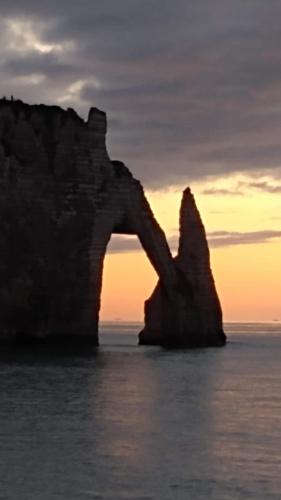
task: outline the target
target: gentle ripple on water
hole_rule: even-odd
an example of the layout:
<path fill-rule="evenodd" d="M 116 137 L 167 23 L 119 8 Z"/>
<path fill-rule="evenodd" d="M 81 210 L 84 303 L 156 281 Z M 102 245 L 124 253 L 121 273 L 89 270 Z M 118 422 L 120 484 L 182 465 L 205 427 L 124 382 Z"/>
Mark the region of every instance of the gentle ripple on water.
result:
<path fill-rule="evenodd" d="M 1 353 L 0 358 L 0 500 L 117 500 L 121 499 L 152 500 L 241 500 L 281 500 L 281 402 L 280 377 L 281 331 L 278 325 L 228 325 L 229 342 L 226 348 L 189 351 L 166 351 L 159 348 L 135 346 L 136 338 L 130 334 L 137 331 L 138 325 L 106 325 L 102 339 L 102 345 L 97 353 L 82 356 L 26 353 Z"/>

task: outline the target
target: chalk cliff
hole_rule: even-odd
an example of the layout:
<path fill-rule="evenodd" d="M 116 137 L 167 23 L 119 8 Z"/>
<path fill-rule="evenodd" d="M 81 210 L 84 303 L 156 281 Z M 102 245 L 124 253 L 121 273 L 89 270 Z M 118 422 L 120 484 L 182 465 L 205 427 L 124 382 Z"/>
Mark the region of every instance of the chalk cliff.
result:
<path fill-rule="evenodd" d="M 189 276 L 189 255 L 184 242 L 177 262 L 173 261 L 165 236 L 153 215 L 140 184 L 121 162 L 110 160 L 106 148 L 106 114 L 95 108 L 91 108 L 87 121 L 82 120 L 71 108 L 65 111 L 55 106 L 36 105 L 31 106 L 19 101 L 10 101 L 2 99 L 0 103 L 0 339 L 59 339 L 64 342 L 66 338 L 98 345 L 98 325 L 104 254 L 112 233 L 136 234 L 159 277 L 159 287 L 160 301 L 164 300 L 165 306 L 170 308 L 173 322 L 181 310 L 189 303 L 186 294 L 191 297 L 189 287 L 181 279 Z M 171 329 L 157 332 L 160 344 L 172 343 Z M 145 333 L 140 336 L 143 343 L 157 339 L 147 323 Z M 176 344 L 183 338 L 184 330 L 177 330 L 175 337 Z M 217 336 L 217 331 L 213 331 L 211 322 L 209 336 Z M 189 244 L 197 243 L 194 232 Z M 179 288 L 183 293 L 178 300 Z"/>
<path fill-rule="evenodd" d="M 180 234 L 178 254 L 173 261 L 178 274 L 178 283 L 171 300 L 159 281 L 152 295 L 145 303 L 145 327 L 138 337 L 141 344 L 158 344 L 173 347 L 185 347 L 218 346 L 224 345 L 226 340 L 222 324 L 222 312 L 210 265 L 209 249 L 204 228 L 193 195 L 188 187 L 183 194 L 180 212 Z"/>

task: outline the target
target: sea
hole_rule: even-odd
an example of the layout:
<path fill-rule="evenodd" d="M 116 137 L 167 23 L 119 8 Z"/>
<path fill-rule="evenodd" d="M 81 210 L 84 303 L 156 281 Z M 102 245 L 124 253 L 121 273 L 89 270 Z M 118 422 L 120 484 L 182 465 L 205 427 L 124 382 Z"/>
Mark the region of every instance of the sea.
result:
<path fill-rule="evenodd" d="M 137 334 L 142 327 L 138 323 L 120 323 L 101 324 L 101 347 L 91 352 L 28 350 L 0 352 L 0 500 L 220 500 L 281 500 L 281 323 L 230 323 L 225 325 L 228 341 L 226 347 L 194 350 L 166 350 L 159 347 L 137 347 Z"/>

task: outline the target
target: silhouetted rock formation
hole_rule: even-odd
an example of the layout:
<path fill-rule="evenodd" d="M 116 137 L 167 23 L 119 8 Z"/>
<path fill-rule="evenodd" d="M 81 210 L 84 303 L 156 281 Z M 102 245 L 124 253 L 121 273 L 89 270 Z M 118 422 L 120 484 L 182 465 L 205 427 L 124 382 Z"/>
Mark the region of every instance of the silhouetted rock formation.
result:
<path fill-rule="evenodd" d="M 58 107 L 30 106 L 18 101 L 1 100 L 0 105 L 0 335 L 2 339 L 26 335 L 36 338 L 51 336 L 72 336 L 98 343 L 98 320 L 103 264 L 106 247 L 112 233 L 137 234 L 164 286 L 168 291 L 177 278 L 164 233 L 155 220 L 139 183 L 121 162 L 111 162 L 108 156 L 105 143 L 106 127 L 106 114 L 93 107 L 89 113 L 88 122 L 84 122 L 72 109 L 64 111 Z"/>
<path fill-rule="evenodd" d="M 183 194 L 180 215 L 180 235 L 178 255 L 174 260 L 178 273 L 178 284 L 171 298 L 165 292 L 160 280 L 151 297 L 145 302 L 145 327 L 139 336 L 140 344 L 158 344 L 173 347 L 186 347 L 217 346 L 224 345 L 226 339 L 223 331 L 222 320 L 222 312 L 210 266 L 209 250 L 204 228 L 192 194 L 188 187 Z"/>
<path fill-rule="evenodd" d="M 0 103 L 0 339 L 27 339 L 74 340 L 98 345 L 98 324 L 103 265 L 107 245 L 112 233 L 136 234 L 156 271 L 160 280 L 158 299 L 167 308 L 159 318 L 159 325 L 163 324 L 163 314 L 168 314 L 169 326 L 172 320 L 185 321 L 195 302 L 197 309 L 192 315 L 195 321 L 196 314 L 209 314 L 208 320 L 212 318 L 211 299 L 203 309 L 203 301 L 193 297 L 194 284 L 189 275 L 189 255 L 182 241 L 177 265 L 173 260 L 164 234 L 153 215 L 140 184 L 123 164 L 109 159 L 105 145 L 106 127 L 106 114 L 95 108 L 90 109 L 87 122 L 83 121 L 71 108 L 65 111 L 58 107 L 39 105 L 31 106 L 15 100 L 11 101 L 3 99 Z M 166 327 L 156 330 L 160 344 L 172 344 L 172 331 Z M 206 345 L 217 343 L 217 323 L 212 322 L 206 339 Z M 195 337 L 193 342 L 181 342 L 187 338 L 181 328 L 176 328 L 175 344 L 196 344 Z M 145 331 L 141 338 L 141 342 L 155 342 L 155 331 L 151 334 L 148 321 Z M 192 234 L 191 245 L 198 243 Z M 193 278 L 196 283 L 196 270 L 193 266 Z M 209 342 L 213 332 L 215 342 Z M 203 283 L 204 279 L 198 275 L 198 280 Z M 188 285 L 182 279 L 182 275 L 186 278 Z M 205 290 L 212 290 L 209 284 Z M 186 331 L 189 339 L 190 328 Z M 214 304 L 217 308 L 216 294 Z M 198 339 L 202 342 L 202 334 Z"/>

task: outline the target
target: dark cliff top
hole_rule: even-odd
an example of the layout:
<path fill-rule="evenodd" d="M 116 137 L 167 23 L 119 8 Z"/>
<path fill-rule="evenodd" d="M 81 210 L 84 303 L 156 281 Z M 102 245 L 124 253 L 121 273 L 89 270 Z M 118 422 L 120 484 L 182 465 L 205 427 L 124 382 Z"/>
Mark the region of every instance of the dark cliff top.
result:
<path fill-rule="evenodd" d="M 13 99 L 15 98 L 8 99 L 4 97 L 0 99 L 0 110 L 9 107 L 16 117 L 23 111 L 27 119 L 35 112 L 43 115 L 46 121 L 53 115 L 59 115 L 62 120 L 63 121 L 71 117 L 76 122 L 81 125 L 85 125 L 86 123 L 78 114 L 74 109 L 68 108 L 65 110 L 59 106 L 55 105 L 35 104 L 28 104 L 19 99 Z M 97 108 L 94 107 L 89 110 L 89 117 L 95 115 L 100 115 L 106 117 L 105 113 Z"/>

